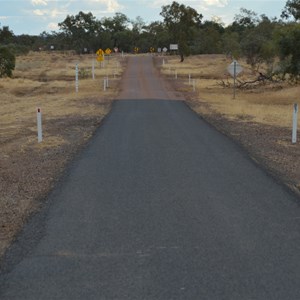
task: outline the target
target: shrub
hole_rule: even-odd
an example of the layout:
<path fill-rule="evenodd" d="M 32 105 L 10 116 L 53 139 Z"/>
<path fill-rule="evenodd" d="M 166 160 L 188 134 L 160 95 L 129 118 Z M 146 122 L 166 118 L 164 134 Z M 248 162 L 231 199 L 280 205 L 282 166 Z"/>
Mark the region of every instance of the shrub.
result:
<path fill-rule="evenodd" d="M 12 71 L 14 70 L 15 66 L 15 56 L 11 50 L 7 47 L 1 47 L 0 50 L 0 77 L 7 77 L 5 76 L 11 77 L 12 75 Z"/>

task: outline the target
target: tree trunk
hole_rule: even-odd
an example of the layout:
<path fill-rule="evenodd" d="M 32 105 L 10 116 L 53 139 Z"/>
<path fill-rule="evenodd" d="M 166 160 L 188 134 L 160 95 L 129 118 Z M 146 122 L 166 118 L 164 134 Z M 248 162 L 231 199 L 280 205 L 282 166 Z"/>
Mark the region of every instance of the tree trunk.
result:
<path fill-rule="evenodd" d="M 183 62 L 184 60 L 184 55 L 181 51 L 180 55 L 181 61 L 179 62 Z"/>

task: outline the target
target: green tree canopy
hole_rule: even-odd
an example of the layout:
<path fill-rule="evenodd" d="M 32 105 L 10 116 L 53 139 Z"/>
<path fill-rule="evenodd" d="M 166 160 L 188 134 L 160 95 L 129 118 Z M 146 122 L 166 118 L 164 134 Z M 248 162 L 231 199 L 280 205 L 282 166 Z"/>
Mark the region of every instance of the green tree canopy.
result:
<path fill-rule="evenodd" d="M 174 1 L 171 5 L 167 5 L 162 7 L 162 12 L 159 14 L 164 18 L 164 22 L 167 28 L 169 33 L 173 40 L 173 43 L 178 43 L 179 47 L 179 52 L 181 59 L 181 63 L 184 59 L 184 56 L 190 55 L 190 51 L 189 42 L 193 37 L 195 33 L 195 29 L 199 28 L 203 16 L 194 9 L 190 7 L 183 4 L 180 4 Z"/>
<path fill-rule="evenodd" d="M 293 17 L 296 21 L 300 19 L 300 0 L 288 0 L 282 12 L 281 17 L 287 19 L 291 17 Z"/>
<path fill-rule="evenodd" d="M 101 30 L 101 25 L 100 21 L 96 20 L 96 18 L 90 11 L 89 13 L 79 12 L 77 15 L 73 16 L 68 15 L 64 21 L 58 24 L 60 28 L 65 34 L 67 40 L 70 44 L 77 52 L 81 52 L 85 48 L 90 48 L 93 41 L 96 37 L 98 37 Z"/>
<path fill-rule="evenodd" d="M 3 77 L 7 76 L 10 77 L 12 76 L 12 71 L 14 70 L 15 66 L 15 56 L 12 52 L 8 47 L 0 47 L 0 78 Z"/>

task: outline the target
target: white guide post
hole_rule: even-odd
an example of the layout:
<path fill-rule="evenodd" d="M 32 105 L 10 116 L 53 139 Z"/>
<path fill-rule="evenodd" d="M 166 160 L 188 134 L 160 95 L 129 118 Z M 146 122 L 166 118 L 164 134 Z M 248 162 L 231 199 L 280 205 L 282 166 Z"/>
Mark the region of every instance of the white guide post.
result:
<path fill-rule="evenodd" d="M 39 108 L 37 108 L 37 122 L 38 138 L 38 143 L 42 142 L 43 138 L 42 131 L 42 116 L 41 109 Z"/>
<path fill-rule="evenodd" d="M 76 64 L 75 71 L 75 83 L 76 93 L 78 93 L 79 85 L 78 72 L 79 74 L 78 68 L 78 64 Z"/>
<path fill-rule="evenodd" d="M 103 90 L 106 91 L 107 87 L 106 77 L 105 79 L 104 77 L 103 84 Z"/>
<path fill-rule="evenodd" d="M 293 124 L 292 139 L 292 143 L 295 144 L 297 143 L 297 131 L 298 115 L 298 104 L 294 104 L 293 119 Z"/>
<path fill-rule="evenodd" d="M 177 69 L 176 71 L 175 69 L 175 79 L 178 79 Z"/>
<path fill-rule="evenodd" d="M 191 85 L 191 74 L 189 74 L 189 85 Z"/>
<path fill-rule="evenodd" d="M 196 81 L 197 80 L 193 79 L 193 90 L 195 93 L 196 89 Z"/>
<path fill-rule="evenodd" d="M 236 71 L 237 63 L 238 62 L 234 61 L 234 76 L 233 74 L 234 80 L 234 86 L 233 99 L 235 99 L 236 95 Z"/>
<path fill-rule="evenodd" d="M 93 59 L 92 64 L 92 79 L 95 80 L 95 62 Z"/>

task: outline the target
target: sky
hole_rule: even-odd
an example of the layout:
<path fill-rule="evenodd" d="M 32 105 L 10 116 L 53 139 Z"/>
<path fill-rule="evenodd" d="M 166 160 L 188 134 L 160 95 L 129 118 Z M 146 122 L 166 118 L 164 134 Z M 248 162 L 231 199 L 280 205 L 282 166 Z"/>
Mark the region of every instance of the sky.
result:
<path fill-rule="evenodd" d="M 162 21 L 160 14 L 162 5 L 172 4 L 173 1 L 163 0 L 154 0 L 150 1 L 142 0 L 0 0 L 0 27 L 8 25 L 15 35 L 27 34 L 32 35 L 38 35 L 45 31 L 49 33 L 53 31 L 59 31 L 58 23 L 63 22 L 67 15 L 75 15 L 82 11 L 86 13 L 90 12 L 99 20 L 104 17 L 112 17 L 118 12 L 123 13 L 133 21 L 138 15 L 148 24 L 154 21 Z M 254 11 L 259 15 L 264 14 L 271 18 L 276 17 L 280 17 L 281 12 L 285 5 L 287 0 L 177 0 L 177 2 L 193 8 L 203 15 L 203 20 L 212 20 L 216 17 L 221 19 L 224 24 L 228 25 L 232 23 L 235 15 L 239 13 L 241 7 Z"/>

